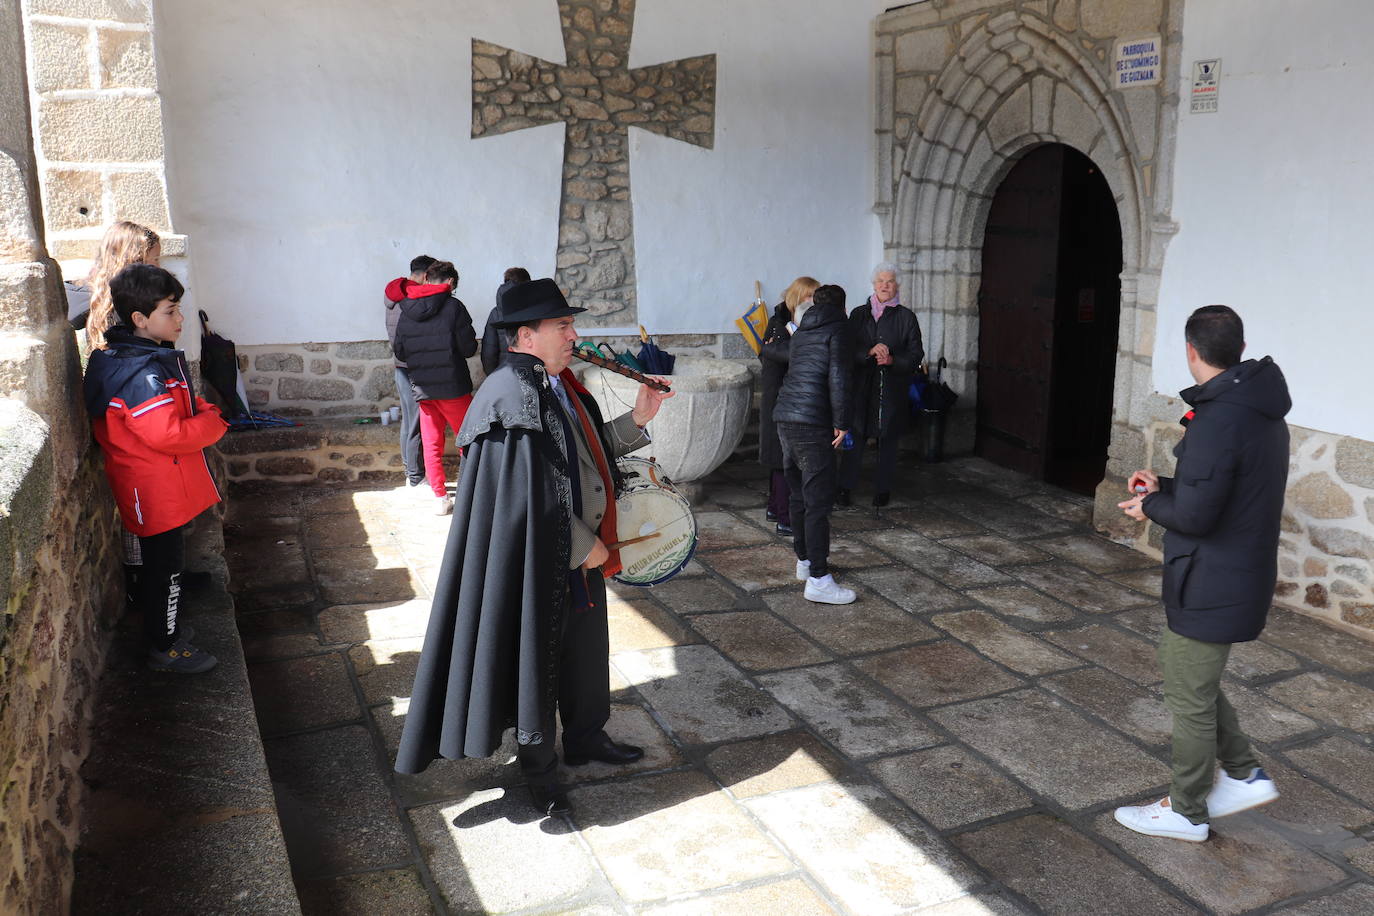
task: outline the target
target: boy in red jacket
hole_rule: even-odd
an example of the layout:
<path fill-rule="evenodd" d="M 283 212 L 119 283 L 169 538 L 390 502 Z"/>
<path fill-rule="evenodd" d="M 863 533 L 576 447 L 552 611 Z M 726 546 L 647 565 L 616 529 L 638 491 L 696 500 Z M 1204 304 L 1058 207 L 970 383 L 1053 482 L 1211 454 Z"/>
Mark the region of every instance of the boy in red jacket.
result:
<path fill-rule="evenodd" d="M 162 268 L 141 264 L 126 267 L 110 281 L 111 302 L 121 323 L 108 329 L 106 349 L 92 352 L 85 378 L 85 400 L 96 439 L 104 454 L 105 470 L 125 528 L 138 538 L 142 562 L 136 582 L 134 604 L 142 611 L 149 647 L 148 666 L 154 670 L 193 674 L 211 670 L 218 659 L 192 645 L 176 623 L 184 559 L 182 527 L 220 499 L 202 450 L 220 439 L 228 427 L 215 406 L 194 395 L 183 352 L 173 348 L 183 322 L 179 304 L 184 288 L 174 276 Z"/>

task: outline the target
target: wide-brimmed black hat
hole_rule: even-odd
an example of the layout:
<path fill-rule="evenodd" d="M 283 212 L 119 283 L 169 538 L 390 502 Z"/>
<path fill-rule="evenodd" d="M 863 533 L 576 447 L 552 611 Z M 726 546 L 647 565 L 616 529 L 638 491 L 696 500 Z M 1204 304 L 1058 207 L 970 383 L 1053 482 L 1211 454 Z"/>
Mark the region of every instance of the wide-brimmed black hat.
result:
<path fill-rule="evenodd" d="M 584 312 L 585 308 L 570 306 L 555 281 L 549 277 L 516 284 L 500 293 L 497 314 L 492 317 L 490 323 L 499 328 L 507 328 L 533 321 L 571 316 Z"/>

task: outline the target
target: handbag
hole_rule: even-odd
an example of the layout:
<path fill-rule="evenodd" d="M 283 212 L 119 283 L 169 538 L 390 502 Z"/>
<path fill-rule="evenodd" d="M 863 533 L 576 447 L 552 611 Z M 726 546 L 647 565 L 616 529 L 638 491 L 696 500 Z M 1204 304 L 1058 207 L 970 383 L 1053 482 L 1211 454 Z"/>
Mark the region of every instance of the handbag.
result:
<path fill-rule="evenodd" d="M 929 382 L 929 378 L 923 369 L 918 367 L 913 373 L 908 385 L 908 403 L 910 415 L 914 419 L 924 408 Z"/>

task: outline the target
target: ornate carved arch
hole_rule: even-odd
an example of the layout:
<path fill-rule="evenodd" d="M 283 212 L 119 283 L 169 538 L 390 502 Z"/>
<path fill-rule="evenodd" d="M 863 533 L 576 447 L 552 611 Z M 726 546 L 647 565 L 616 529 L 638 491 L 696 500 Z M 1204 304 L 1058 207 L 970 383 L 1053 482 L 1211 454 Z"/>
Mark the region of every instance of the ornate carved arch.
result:
<path fill-rule="evenodd" d="M 993 193 L 1019 158 L 1039 144 L 1063 143 L 1087 155 L 1099 167 L 1116 201 L 1122 232 L 1123 258 L 1120 331 L 1114 416 L 1120 433 L 1128 422 L 1133 388 L 1148 385 L 1148 358 L 1136 357 L 1141 287 L 1145 288 L 1152 309 L 1154 282 L 1141 283 L 1142 276 L 1157 277 L 1171 226 L 1154 221 L 1145 175 L 1134 149 L 1153 148 L 1156 124 L 1149 124 L 1150 142 L 1143 145 L 1121 94 L 1112 90 L 1101 62 L 1044 19 L 1022 10 L 1000 13 L 967 32 L 952 51 L 914 113 L 913 126 L 895 181 L 895 197 L 884 225 L 887 253 L 900 267 L 905 288 L 927 327 L 929 355 L 949 358 L 952 381 L 968 406 L 975 402 L 978 322 L 977 293 L 981 278 L 981 243 Z"/>
<path fill-rule="evenodd" d="M 1008 12 L 972 31 L 952 56 L 918 111 L 914 134 L 903 158 L 889 248 L 956 249 L 977 242 L 990 194 L 1018 156 L 1039 143 L 1056 142 L 1072 146 L 1092 158 L 1104 173 L 1122 211 L 1124 262 L 1129 270 L 1141 264 L 1142 227 L 1147 224 L 1137 171 L 1128 152 L 1126 115 L 1092 61 L 1047 23 L 1031 14 Z"/>

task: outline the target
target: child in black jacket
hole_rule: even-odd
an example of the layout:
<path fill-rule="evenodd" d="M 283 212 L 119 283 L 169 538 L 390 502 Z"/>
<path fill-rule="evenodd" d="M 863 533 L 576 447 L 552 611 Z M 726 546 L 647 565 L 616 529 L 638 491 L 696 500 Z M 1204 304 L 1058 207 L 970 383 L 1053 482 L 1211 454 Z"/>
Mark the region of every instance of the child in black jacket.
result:
<path fill-rule="evenodd" d="M 472 320 L 464 304 L 451 293 L 458 283 L 458 273 L 451 262 L 437 261 L 426 270 L 425 284 L 407 286 L 405 299 L 401 301 L 393 348 L 396 358 L 407 363 L 411 383 L 420 411 L 420 428 L 426 478 L 436 498 L 436 513 L 442 515 L 452 512 L 453 503 L 447 492 L 442 463 L 446 427 L 459 430 L 472 398 L 473 384 L 466 360 L 477 353 L 478 345 Z"/>

